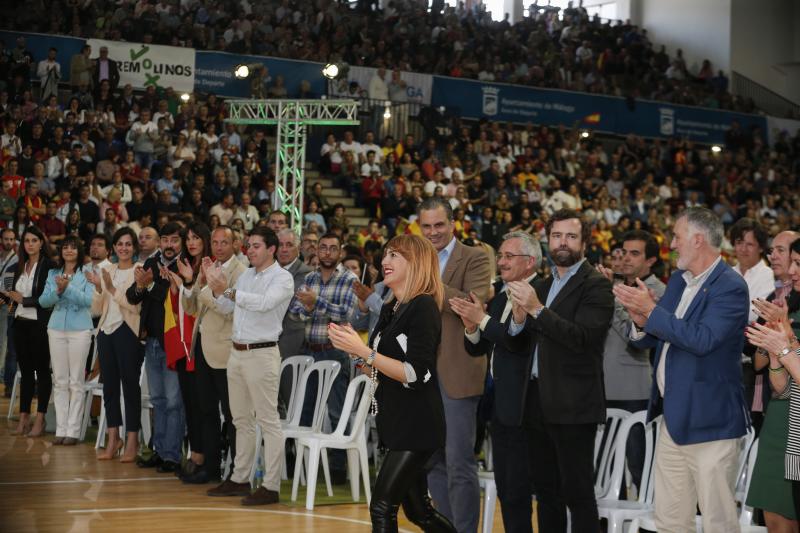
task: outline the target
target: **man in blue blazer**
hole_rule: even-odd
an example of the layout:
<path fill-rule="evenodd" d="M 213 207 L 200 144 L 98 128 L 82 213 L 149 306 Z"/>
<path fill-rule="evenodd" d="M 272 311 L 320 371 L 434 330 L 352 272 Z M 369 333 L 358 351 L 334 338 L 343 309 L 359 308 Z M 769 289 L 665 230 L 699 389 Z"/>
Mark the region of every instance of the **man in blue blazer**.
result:
<path fill-rule="evenodd" d="M 490 370 L 494 385 L 491 400 L 491 431 L 495 475 L 505 531 L 517 533 L 532 533 L 532 518 L 531 480 L 529 468 L 526 430 L 522 423 L 531 368 L 532 350 L 515 351 L 506 346 L 504 339 L 512 314 L 512 305 L 507 293 L 507 283 L 515 281 L 525 281 L 532 284 L 542 257 L 541 245 L 528 233 L 518 231 L 505 234 L 499 250 L 497 262 L 501 280 L 495 284 L 495 296 L 488 302 L 488 309 L 476 298 L 453 297 L 449 300 L 450 306 L 461 319 L 465 327 L 464 345 L 467 352 L 474 357 L 490 356 Z"/>
<path fill-rule="evenodd" d="M 664 419 L 656 448 L 655 471 L 655 519 L 659 533 L 695 531 L 695 513 L 698 499 L 705 533 L 739 531 L 737 511 L 733 494 L 738 456 L 738 438 L 746 433 L 749 423 L 742 385 L 741 355 L 749 310 L 748 288 L 743 279 L 721 260 L 720 247 L 723 237 L 723 227 L 719 218 L 707 208 L 689 208 L 676 220 L 671 248 L 678 253 L 678 270 L 671 276 L 664 295 L 656 304 L 646 286 L 639 280 L 636 287 L 616 285 L 613 292 L 630 313 L 635 325 L 630 335 L 643 348 L 656 347 L 655 369 L 648 416 L 649 420 L 663 413 Z"/>

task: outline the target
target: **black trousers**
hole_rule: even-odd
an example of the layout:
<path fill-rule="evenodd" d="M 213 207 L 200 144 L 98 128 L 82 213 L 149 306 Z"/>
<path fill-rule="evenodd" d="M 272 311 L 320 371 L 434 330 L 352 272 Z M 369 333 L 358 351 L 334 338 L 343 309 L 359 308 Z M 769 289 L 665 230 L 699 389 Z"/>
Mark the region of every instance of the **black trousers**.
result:
<path fill-rule="evenodd" d="M 199 392 L 197 388 L 196 379 L 196 365 L 194 371 L 188 371 L 186 368 L 187 359 L 185 358 L 178 361 L 176 365 L 180 389 L 184 407 L 187 430 L 187 435 L 191 450 L 195 452 L 203 453 L 202 448 L 202 437 L 198 396 Z"/>
<path fill-rule="evenodd" d="M 116 428 L 123 424 L 120 400 L 120 382 L 125 408 L 125 432 L 138 432 L 141 427 L 141 396 L 140 377 L 142 364 L 144 360 L 144 349 L 137 336 L 124 321 L 110 336 L 101 331 L 97 336 L 99 361 L 103 386 L 103 394 L 108 428 Z"/>
<path fill-rule="evenodd" d="M 433 508 L 428 492 L 426 464 L 435 451 L 407 451 L 389 450 L 379 471 L 370 504 L 370 515 L 374 533 L 394 533 L 398 531 L 397 512 L 401 503 L 408 519 L 427 533 L 455 533 L 456 529 L 447 519 Z"/>
<path fill-rule="evenodd" d="M 532 487 L 528 453 L 528 438 L 526 429 L 521 426 L 511 426 L 502 424 L 494 417 L 491 422 L 490 429 L 493 449 L 494 471 L 498 497 L 501 503 L 502 518 L 505 531 L 509 533 L 532 533 Z"/>
<path fill-rule="evenodd" d="M 195 347 L 196 403 L 199 419 L 201 442 L 200 449 L 205 455 L 204 465 L 209 478 L 216 479 L 221 478 L 222 466 L 221 450 L 229 448 L 232 463 L 235 457 L 235 426 L 233 425 L 229 402 L 227 377 L 225 369 L 214 369 L 209 366 L 203 353 L 200 335 L 198 334 Z M 220 422 L 220 403 L 224 420 L 224 428 Z M 233 462 L 230 471 L 234 470 Z"/>
<path fill-rule="evenodd" d="M 800 481 L 792 481 L 792 492 L 793 500 L 796 516 L 800 516 Z"/>
<path fill-rule="evenodd" d="M 600 530 L 597 506 L 594 490 L 594 476 L 593 453 L 597 424 L 552 424 L 544 421 L 539 394 L 538 379 L 533 379 L 530 383 L 526 402 L 525 427 L 528 437 L 529 463 L 537 501 L 539 531 L 551 533 L 562 533 L 567 531 L 566 508 L 571 511 L 572 533 L 596 533 Z"/>
<path fill-rule="evenodd" d="M 20 407 L 20 413 L 30 413 L 34 393 L 38 379 L 38 390 L 37 413 L 46 413 L 52 389 L 52 381 L 50 367 L 50 355 L 46 321 L 40 319 L 32 320 L 16 317 L 13 323 L 14 344 L 16 349 L 17 359 L 21 374 Z"/>

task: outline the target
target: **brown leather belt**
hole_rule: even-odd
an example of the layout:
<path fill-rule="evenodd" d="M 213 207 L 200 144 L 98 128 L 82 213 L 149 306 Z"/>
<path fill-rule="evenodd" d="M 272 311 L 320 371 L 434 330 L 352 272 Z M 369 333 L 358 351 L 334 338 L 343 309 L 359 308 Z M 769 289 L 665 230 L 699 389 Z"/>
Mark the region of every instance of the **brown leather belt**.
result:
<path fill-rule="evenodd" d="M 264 342 L 248 344 L 242 344 L 233 342 L 233 348 L 239 351 L 246 351 L 272 347 L 277 346 L 277 342 Z"/>
<path fill-rule="evenodd" d="M 309 350 L 313 352 L 318 352 L 330 350 L 334 349 L 333 345 L 330 343 L 319 344 L 313 343 L 309 343 L 308 346 Z"/>

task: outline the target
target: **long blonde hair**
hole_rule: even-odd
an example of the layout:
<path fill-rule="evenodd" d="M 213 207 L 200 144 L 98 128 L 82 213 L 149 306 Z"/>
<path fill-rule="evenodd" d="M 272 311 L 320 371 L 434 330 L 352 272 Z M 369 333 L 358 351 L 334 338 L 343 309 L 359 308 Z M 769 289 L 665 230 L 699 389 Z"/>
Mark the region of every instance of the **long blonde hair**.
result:
<path fill-rule="evenodd" d="M 439 270 L 438 254 L 432 244 L 426 239 L 416 235 L 410 234 L 396 236 L 390 240 L 386 247 L 387 253 L 389 249 L 400 254 L 408 263 L 408 271 L 403 289 L 403 295 L 402 304 L 421 294 L 431 295 L 441 309 L 443 304 L 444 294 L 444 289 Z"/>

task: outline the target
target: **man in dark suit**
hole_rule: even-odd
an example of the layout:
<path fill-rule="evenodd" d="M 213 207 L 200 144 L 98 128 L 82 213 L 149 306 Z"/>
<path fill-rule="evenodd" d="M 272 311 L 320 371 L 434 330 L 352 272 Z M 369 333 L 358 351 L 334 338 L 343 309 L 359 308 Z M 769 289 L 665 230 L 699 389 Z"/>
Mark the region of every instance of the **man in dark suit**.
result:
<path fill-rule="evenodd" d="M 478 298 L 452 298 L 449 303 L 454 312 L 460 316 L 465 327 L 465 348 L 471 356 L 490 354 L 490 371 L 494 383 L 493 398 L 488 398 L 492 406 L 491 427 L 495 475 L 505 531 L 519 533 L 532 533 L 532 504 L 526 433 L 522 423 L 531 362 L 531 351 L 514 352 L 505 348 L 504 337 L 511 319 L 512 304 L 508 297 L 506 284 L 515 281 L 533 283 L 542 255 L 540 243 L 529 234 L 524 232 L 512 232 L 504 235 L 497 260 L 501 280 L 495 283 L 495 297 L 488 303 L 488 315 Z"/>
<path fill-rule="evenodd" d="M 108 57 L 108 47 L 102 46 L 99 52 L 99 57 L 93 61 L 92 75 L 93 83 L 93 87 L 99 88 L 102 81 L 108 80 L 111 92 L 115 91 L 119 85 L 120 77 L 118 65 L 116 61 Z"/>
<path fill-rule="evenodd" d="M 277 260 L 280 266 L 290 272 L 293 276 L 295 292 L 303 286 L 306 274 L 312 269 L 302 261 L 299 256 L 300 236 L 290 228 L 284 228 L 278 232 L 279 246 L 277 253 Z M 305 322 L 290 319 L 288 310 L 283 319 L 283 326 L 278 345 L 282 360 L 295 355 L 303 354 L 303 344 L 305 340 Z M 291 377 L 287 372 L 286 376 L 281 376 L 282 382 L 280 402 L 283 406 L 288 405 Z"/>
<path fill-rule="evenodd" d="M 671 248 L 678 253 L 678 270 L 672 274 L 663 297 L 656 303 L 648 288 L 638 279 L 636 288 L 620 284 L 614 287 L 614 295 L 625 306 L 634 322 L 631 337 L 639 347 L 656 349 L 655 370 L 649 406 L 648 421 L 663 413 L 664 417 L 655 452 L 655 524 L 659 532 L 694 531 L 698 500 L 705 533 L 739 531 L 738 514 L 733 492 L 739 453 L 739 437 L 745 434 L 750 424 L 742 383 L 741 355 L 744 342 L 743 332 L 748 323 L 750 305 L 747 285 L 743 278 L 722 260 L 720 248 L 724 235 L 723 223 L 715 213 L 706 208 L 694 207 L 684 211 L 675 223 Z"/>
<path fill-rule="evenodd" d="M 180 468 L 185 427 L 184 407 L 177 372 L 168 368 L 167 357 L 164 346 L 165 303 L 171 282 L 160 275 L 160 268 L 164 267 L 176 273 L 182 247 L 181 228 L 176 222 L 169 222 L 162 228 L 160 238 L 160 252 L 146 260 L 142 267 L 136 267 L 134 274 L 135 281 L 126 292 L 126 298 L 131 305 L 141 304 L 141 313 L 139 337 L 145 341 L 145 368 L 154 414 L 153 441 L 155 452 L 150 458 L 137 460 L 137 465 L 144 468 L 156 467 L 159 472 L 172 472 Z"/>
<path fill-rule="evenodd" d="M 524 420 L 528 437 L 531 476 L 537 497 L 539 531 L 561 533 L 566 531 L 566 507 L 571 512 L 572 532 L 598 531 L 599 518 L 593 484 L 594 464 L 594 444 L 597 425 L 606 418 L 603 379 L 603 345 L 613 316 L 614 302 L 610 281 L 585 262 L 584 254 L 591 230 L 576 211 L 563 209 L 555 212 L 547 222 L 546 229 L 553 267 L 551 276 L 535 282 L 533 287 L 523 281 L 509 282 L 508 289 L 512 302 L 512 317 L 506 337 L 507 348 L 516 352 L 528 350 L 533 353 Z"/>

